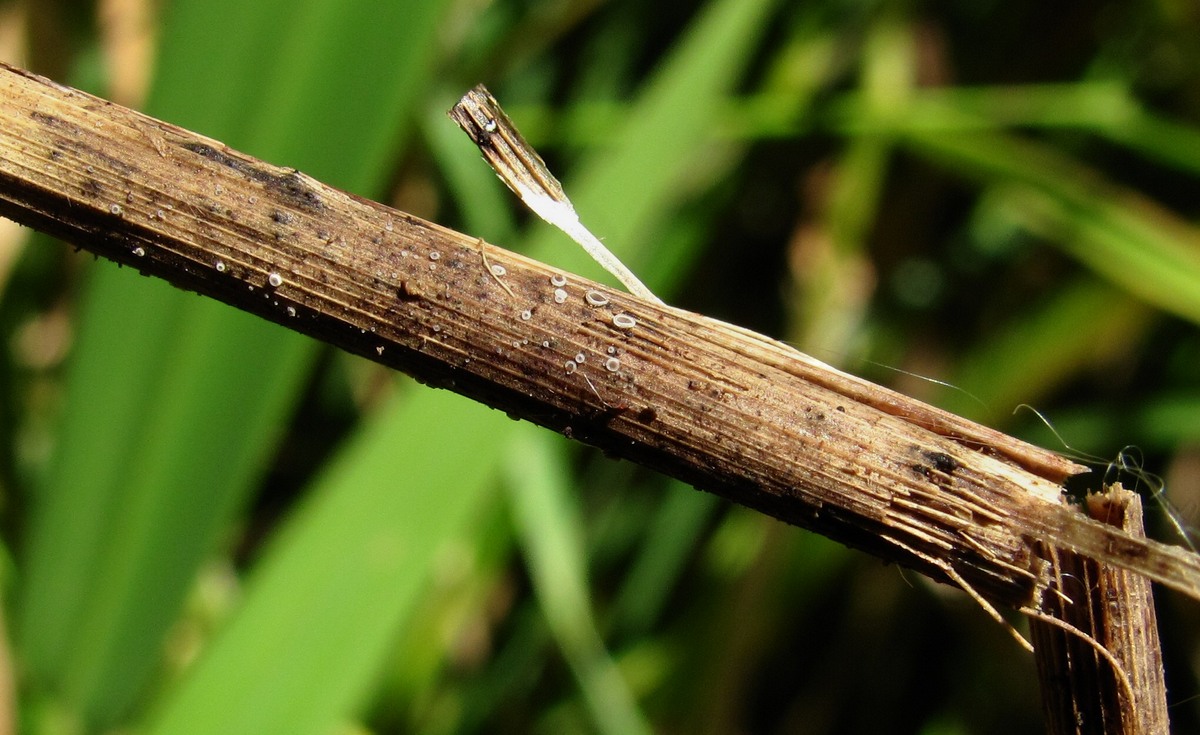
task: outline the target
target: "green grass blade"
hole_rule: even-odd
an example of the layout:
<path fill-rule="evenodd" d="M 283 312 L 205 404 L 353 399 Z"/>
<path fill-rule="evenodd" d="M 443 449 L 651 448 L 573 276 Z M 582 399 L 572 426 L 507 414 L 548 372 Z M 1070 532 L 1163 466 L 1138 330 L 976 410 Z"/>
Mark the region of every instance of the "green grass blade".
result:
<path fill-rule="evenodd" d="M 493 438 L 511 422 L 502 414 L 447 394 L 422 390 L 374 421 L 338 459 L 256 568 L 242 608 L 175 694 L 169 698 L 149 732 L 153 735 L 256 734 L 322 735 L 353 715 L 382 666 L 390 641 L 429 583 L 429 570 L 451 542 L 460 537 L 472 516 L 503 449 Z M 448 407 L 465 420 L 452 423 L 444 421 Z"/>
<path fill-rule="evenodd" d="M 1157 396 L 1135 414 L 1134 422 L 1138 436 L 1145 438 L 1148 449 L 1174 448 L 1180 446 L 1189 446 L 1200 443 L 1200 393 L 1193 391 Z M 1197 515 L 1192 508 L 1192 516 Z"/>
<path fill-rule="evenodd" d="M 955 412 L 993 426 L 1003 425 L 1019 404 L 1035 403 L 1065 379 L 1078 374 L 1090 363 L 1109 354 L 1123 352 L 1146 323 L 1150 311 L 1144 305 L 1102 282 L 1089 278 L 1061 287 L 1050 302 L 1039 305 L 1022 318 L 1014 320 L 962 358 L 947 383 L 954 389 L 943 392 L 937 404 Z"/>
<path fill-rule="evenodd" d="M 894 131 L 898 124 L 911 131 L 929 134 L 940 132 L 986 132 L 1015 127 L 1050 129 L 1073 129 L 1091 132 L 1127 147 L 1152 159 L 1193 174 L 1200 173 L 1200 130 L 1194 125 L 1157 114 L 1136 98 L 1126 84 L 1109 81 L 1087 81 L 1067 84 L 1028 84 L 1019 86 L 931 88 L 915 92 L 897 117 L 885 122 L 866 114 L 868 102 L 860 93 L 849 92 L 830 105 L 830 118 L 841 131 L 851 133 Z"/>
<path fill-rule="evenodd" d="M 1000 135 L 907 135 L 916 149 L 967 175 L 993 185 L 1004 185 L 1011 216 L 1057 245 L 1097 273 L 1133 295 L 1179 316 L 1200 324 L 1200 232 L 1157 205 L 1105 181 L 1096 173 L 1046 147 Z"/>
<path fill-rule="evenodd" d="M 539 602 L 551 631 L 579 684 L 594 721 L 602 733 L 647 733 L 651 732 L 612 660 L 608 655 L 598 631 L 589 602 L 581 511 L 571 494 L 571 481 L 561 441 L 555 443 L 551 435 L 523 425 L 509 454 L 508 468 L 510 496 L 518 531 Z"/>
<path fill-rule="evenodd" d="M 38 565 L 31 559 L 31 592 L 40 584 L 77 582 L 77 587 L 52 589 L 72 603 L 73 627 L 48 631 L 57 636 L 60 669 L 56 677 L 67 698 L 99 723 L 118 716 L 136 694 L 160 655 L 162 639 L 201 560 L 221 534 L 260 462 L 263 443 L 246 437 L 275 435 L 271 413 L 246 414 L 241 426 L 249 435 L 221 430 L 209 409 L 214 394 L 241 406 L 274 408 L 276 417 L 287 405 L 301 375 L 297 370 L 269 374 L 246 371 L 234 387 L 225 371 L 197 372 L 193 368 L 223 360 L 233 362 L 264 344 L 255 329 L 228 329 L 238 323 L 195 299 L 189 305 L 165 313 L 187 323 L 187 340 L 165 339 L 141 353 L 145 364 L 153 366 L 160 359 L 153 379 L 139 386 L 151 399 L 139 403 L 142 432 L 132 438 L 133 447 L 122 444 L 113 455 L 88 455 L 74 447 L 64 448 L 58 484 L 50 489 L 95 506 L 97 514 L 80 519 L 88 508 L 62 502 L 60 515 L 46 515 L 33 551 L 49 557 Z M 25 631 L 41 630 L 54 622 L 44 612 L 55 601 L 30 595 L 25 609 Z M 81 369 L 80 391 L 102 394 L 112 382 L 111 372 Z M 165 346 L 178 348 L 174 356 L 156 354 Z M 80 525 L 85 534 L 77 539 L 67 535 Z M 290 356 L 285 345 L 276 345 L 280 357 Z M 116 435 L 103 438 L 120 444 L 125 437 Z M 174 435 L 174 440 L 156 440 L 151 437 Z M 69 549 L 74 558 L 55 554 Z M 107 476 L 107 485 L 94 484 Z"/>
<path fill-rule="evenodd" d="M 1101 130 L 1107 137 L 1151 158 L 1195 175 L 1200 174 L 1200 128 L 1156 114 L 1147 110 L 1141 109 L 1123 124 L 1111 126 Z"/>
<path fill-rule="evenodd" d="M 861 325 L 868 294 L 862 286 L 869 238 L 877 220 L 886 177 L 896 141 L 889 134 L 868 134 L 850 138 L 831 175 L 832 182 L 818 217 L 820 232 L 814 228 L 797 234 L 795 248 L 804 255 L 795 259 L 807 263 L 794 271 L 792 335 L 802 348 L 848 353 Z M 912 38 L 890 18 L 884 18 L 869 31 L 863 54 L 861 82 L 871 115 L 887 118 L 908 98 L 914 85 L 914 51 Z"/>
<path fill-rule="evenodd" d="M 648 253 L 665 217 L 693 190 L 686 185 L 689 172 L 702 166 L 717 144 L 719 115 L 764 30 L 775 0 L 721 0 L 708 4 L 629 108 L 626 122 L 612 131 L 612 146 L 581 161 L 567 181 L 567 191 L 584 223 L 636 272 L 651 257 Z M 538 229 L 529 250 L 534 257 L 556 263 L 573 272 L 596 275 L 600 269 L 563 236 L 547 227 Z"/>
<path fill-rule="evenodd" d="M 71 370 L 62 437 L 51 476 L 36 507 L 25 555 L 27 585 L 17 608 L 17 633 L 35 681 L 57 692 L 97 724 L 114 721 L 140 691 L 160 654 L 162 639 L 203 556 L 209 553 L 250 488 L 277 436 L 313 354 L 314 344 L 290 332 L 111 267 L 94 268 L 83 308 L 78 349 Z M 158 85 L 149 105 L 152 114 L 189 125 L 270 159 L 307 169 L 336 184 L 363 191 L 378 184 L 404 118 L 397 114 L 419 91 L 407 74 L 422 75 L 432 53 L 437 5 L 390 6 L 382 14 L 374 3 L 334 3 L 325 0 L 304 3 L 174 2 L 164 34 Z M 273 115 L 253 120 L 249 114 L 270 94 Z M 370 82 L 371 103 L 345 81 L 356 77 Z"/>
<path fill-rule="evenodd" d="M 634 636 L 645 634 L 665 609 L 667 601 L 698 541 L 721 503 L 717 496 L 695 490 L 679 482 L 673 482 L 668 485 L 666 497 L 654 517 L 645 535 L 645 540 L 637 555 L 614 605 L 613 620 L 616 634 Z"/>

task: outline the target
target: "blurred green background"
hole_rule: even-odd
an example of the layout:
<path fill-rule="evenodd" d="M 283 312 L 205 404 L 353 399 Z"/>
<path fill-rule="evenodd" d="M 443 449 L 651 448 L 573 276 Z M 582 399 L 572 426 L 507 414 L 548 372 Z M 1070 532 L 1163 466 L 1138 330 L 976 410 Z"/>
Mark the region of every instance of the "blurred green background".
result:
<path fill-rule="evenodd" d="M 585 222 L 667 301 L 770 333 L 834 364 L 1044 445 L 1094 459 L 1090 488 L 1117 478 L 1145 493 L 1152 535 L 1182 544 L 1200 510 L 1200 28 L 1195 3 L 991 2 L 516 0 L 176 0 L 0 1 L 0 57 L 221 140 L 243 151 L 595 278 L 603 276 L 570 243 L 524 213 L 443 112 L 472 84 L 486 82 L 564 182 Z M 0 513 L 7 650 L 0 660 L 0 733 L 172 733 L 1029 733 L 1043 731 L 1033 659 L 962 594 L 590 450 L 221 306 L 101 262 L 6 223 L 0 229 Z M 1159 605 L 1173 721 L 1179 732 L 1200 731 L 1200 604 L 1163 593 Z"/>

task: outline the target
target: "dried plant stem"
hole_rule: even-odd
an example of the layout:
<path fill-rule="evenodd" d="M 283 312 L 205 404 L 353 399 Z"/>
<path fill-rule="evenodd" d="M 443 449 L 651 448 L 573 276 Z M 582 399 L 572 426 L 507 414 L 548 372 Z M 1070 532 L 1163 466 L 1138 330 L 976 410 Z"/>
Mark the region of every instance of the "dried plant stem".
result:
<path fill-rule="evenodd" d="M 1053 735 L 1082 735 L 1092 733 L 1131 735 L 1155 735 L 1169 733 L 1165 684 L 1155 611 L 1149 582 L 1145 578 L 1067 551 L 1051 551 L 1055 582 L 1044 594 L 1041 612 L 1030 621 L 1049 732 Z M 1143 535 L 1141 502 L 1138 496 L 1116 485 L 1104 494 L 1088 498 L 1089 515 L 1137 536 Z"/>
<path fill-rule="evenodd" d="M 1139 573 L 1200 598 L 1200 566 L 1195 555 L 1132 535 L 1086 516 L 1061 500 L 1062 481 L 1083 469 L 1051 453 L 845 374 L 757 334 L 596 284 L 432 223 L 334 189 L 300 173 L 255 160 L 214 141 L 14 68 L 0 66 L 0 213 L 102 255 L 498 408 L 780 518 L 966 588 L 994 605 L 1039 610 L 1056 579 L 1040 548 L 1065 549 Z"/>

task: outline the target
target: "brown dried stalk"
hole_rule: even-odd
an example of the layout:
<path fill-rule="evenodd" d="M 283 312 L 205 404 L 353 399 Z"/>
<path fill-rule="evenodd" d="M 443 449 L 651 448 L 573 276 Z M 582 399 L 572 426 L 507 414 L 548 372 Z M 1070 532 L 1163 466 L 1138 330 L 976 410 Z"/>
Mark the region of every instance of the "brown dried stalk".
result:
<path fill-rule="evenodd" d="M 0 68 L 0 213 L 102 255 L 470 397 L 785 520 L 966 588 L 983 602 L 1038 610 L 1053 579 L 1043 549 L 1064 549 L 1125 568 L 1200 598 L 1200 563 L 1196 556 L 1093 520 L 1062 501 L 1062 481 L 1083 469 L 1063 458 L 840 372 L 766 338 L 703 317 L 613 290 L 418 218 L 325 186 L 297 171 L 278 168 L 229 149 L 220 143 L 11 67 Z"/>
<path fill-rule="evenodd" d="M 1142 576 L 1068 552 L 1053 552 L 1054 584 L 1044 592 L 1042 609 L 1050 618 L 1033 618 L 1030 623 L 1049 732 L 1053 735 L 1084 735 L 1088 733 L 1119 733 L 1123 735 L 1155 735 L 1169 732 L 1165 682 L 1156 616 L 1149 582 Z M 1118 486 L 1088 499 L 1087 510 L 1092 517 L 1136 535 L 1143 535 L 1141 498 Z"/>

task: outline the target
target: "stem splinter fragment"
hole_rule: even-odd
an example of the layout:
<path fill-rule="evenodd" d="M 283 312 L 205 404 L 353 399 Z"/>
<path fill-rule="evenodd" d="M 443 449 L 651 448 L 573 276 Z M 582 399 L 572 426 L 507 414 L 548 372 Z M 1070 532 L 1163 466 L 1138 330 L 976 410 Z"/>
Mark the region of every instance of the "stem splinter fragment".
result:
<path fill-rule="evenodd" d="M 602 267 L 616 278 L 634 295 L 655 303 L 663 303 L 612 253 L 583 224 L 558 180 L 550 173 L 541 157 L 524 139 L 490 92 L 481 84 L 468 91 L 448 113 L 480 149 L 485 159 L 501 179 L 534 213 L 572 238 Z"/>

